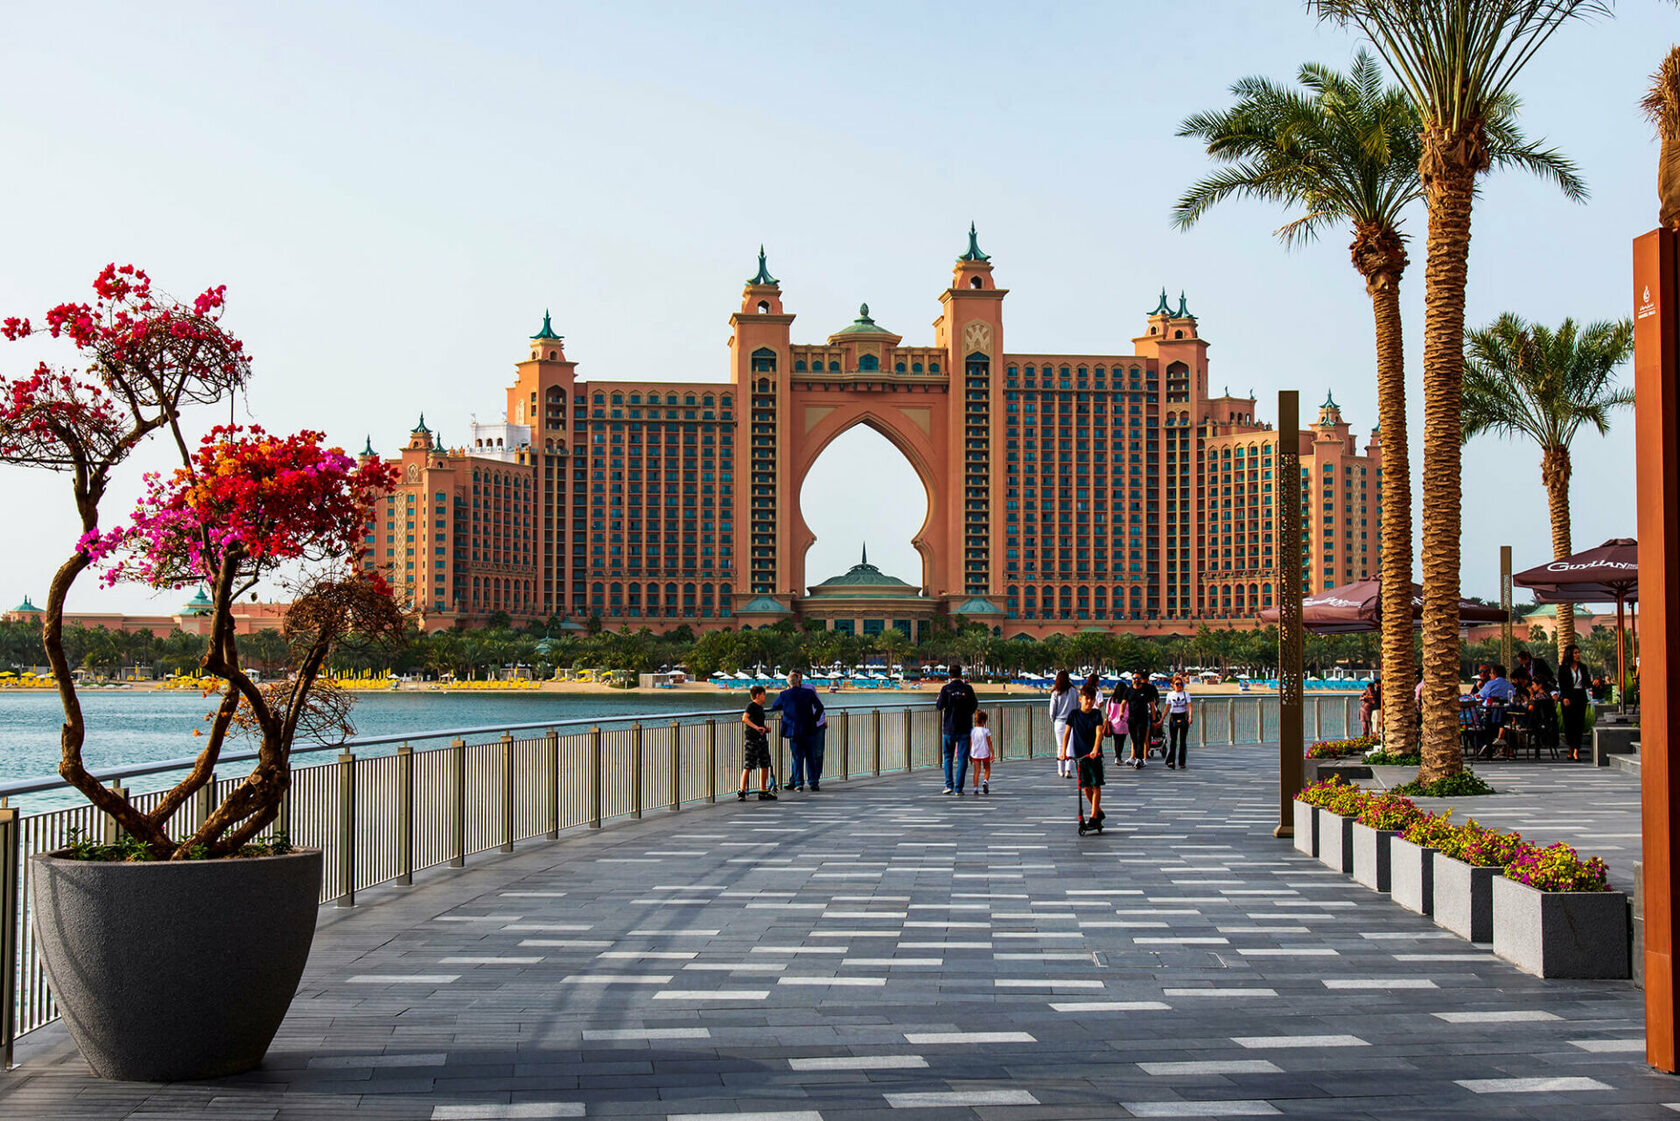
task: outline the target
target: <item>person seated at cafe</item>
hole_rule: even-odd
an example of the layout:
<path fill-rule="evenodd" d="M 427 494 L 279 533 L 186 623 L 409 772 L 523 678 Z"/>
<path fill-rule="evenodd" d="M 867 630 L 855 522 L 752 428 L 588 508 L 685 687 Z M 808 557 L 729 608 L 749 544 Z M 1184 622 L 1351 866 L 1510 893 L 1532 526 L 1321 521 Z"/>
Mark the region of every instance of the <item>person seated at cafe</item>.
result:
<path fill-rule="evenodd" d="M 1475 695 L 1483 704 L 1494 703 L 1509 704 L 1515 692 L 1515 688 L 1506 675 L 1506 669 L 1502 664 L 1483 668 L 1489 670 L 1489 676 L 1476 691 Z"/>
<path fill-rule="evenodd" d="M 1511 693 L 1494 736 L 1480 755 L 1484 758 L 1512 759 L 1515 752 L 1523 748 L 1531 732 L 1530 705 L 1533 683 L 1521 668 L 1510 677 Z"/>

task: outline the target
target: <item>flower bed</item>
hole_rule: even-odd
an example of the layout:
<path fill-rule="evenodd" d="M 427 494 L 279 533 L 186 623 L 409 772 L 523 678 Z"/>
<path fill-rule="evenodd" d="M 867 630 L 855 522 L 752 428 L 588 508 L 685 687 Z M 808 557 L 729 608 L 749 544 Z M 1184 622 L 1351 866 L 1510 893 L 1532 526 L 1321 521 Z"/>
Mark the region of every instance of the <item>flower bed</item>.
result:
<path fill-rule="evenodd" d="M 1376 736 L 1361 736 L 1336 740 L 1321 741 L 1314 744 L 1307 750 L 1307 758 L 1316 759 L 1334 759 L 1361 755 L 1379 745 L 1380 741 Z"/>
<path fill-rule="evenodd" d="M 1356 817 L 1352 833 L 1353 857 L 1353 874 L 1356 881 L 1376 891 L 1388 893 L 1391 889 L 1391 843 L 1396 833 L 1423 813 L 1409 799 L 1390 793 L 1367 795 Z"/>

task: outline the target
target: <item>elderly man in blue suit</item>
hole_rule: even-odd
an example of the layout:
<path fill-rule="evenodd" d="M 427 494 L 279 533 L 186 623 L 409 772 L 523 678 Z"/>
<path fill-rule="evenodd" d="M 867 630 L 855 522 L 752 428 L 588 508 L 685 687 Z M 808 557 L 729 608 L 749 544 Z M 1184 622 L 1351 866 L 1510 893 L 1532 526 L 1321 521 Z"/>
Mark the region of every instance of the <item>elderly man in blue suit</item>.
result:
<path fill-rule="evenodd" d="M 781 736 L 789 741 L 792 758 L 792 767 L 788 788 L 797 791 L 805 789 L 807 782 L 811 791 L 819 791 L 823 757 L 823 736 L 817 722 L 825 710 L 815 689 L 803 684 L 803 675 L 798 669 L 788 673 L 788 688 L 780 692 L 770 708 L 781 713 Z"/>

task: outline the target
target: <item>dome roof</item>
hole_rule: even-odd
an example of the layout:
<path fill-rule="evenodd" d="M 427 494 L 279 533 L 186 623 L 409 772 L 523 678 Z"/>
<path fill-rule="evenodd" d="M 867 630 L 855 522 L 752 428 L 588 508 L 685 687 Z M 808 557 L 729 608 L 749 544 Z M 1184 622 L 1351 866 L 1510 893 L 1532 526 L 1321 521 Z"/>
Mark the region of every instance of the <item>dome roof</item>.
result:
<path fill-rule="evenodd" d="M 814 586 L 812 590 L 823 588 L 866 586 L 908 588 L 914 587 L 898 578 L 885 574 L 867 561 L 867 550 L 864 546 L 860 562 L 844 573 L 828 579 Z"/>
<path fill-rule="evenodd" d="M 42 613 L 42 609 L 33 604 L 29 596 L 25 595 L 22 601 L 13 611 L 17 613 Z"/>
<path fill-rule="evenodd" d="M 833 337 L 849 335 L 891 335 L 892 333 L 879 325 L 870 317 L 867 303 L 861 305 L 858 318 L 851 324 L 837 331 Z"/>

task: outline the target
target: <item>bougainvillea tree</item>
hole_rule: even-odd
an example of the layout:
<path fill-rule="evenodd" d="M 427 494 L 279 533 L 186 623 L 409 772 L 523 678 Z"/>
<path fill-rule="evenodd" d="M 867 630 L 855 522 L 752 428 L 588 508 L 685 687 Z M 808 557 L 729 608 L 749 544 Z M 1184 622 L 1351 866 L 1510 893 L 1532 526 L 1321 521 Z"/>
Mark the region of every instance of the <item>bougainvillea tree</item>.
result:
<path fill-rule="evenodd" d="M 74 345 L 84 365 L 73 373 L 41 363 L 22 378 L 0 378 L 0 462 L 51 469 L 70 475 L 81 534 L 54 576 L 43 611 L 42 642 L 64 709 L 59 773 L 156 859 L 236 854 L 274 822 L 290 778 L 289 755 L 297 730 L 319 717 L 310 697 L 332 647 L 352 630 L 377 639 L 400 636 L 404 619 L 380 576 L 360 571 L 358 551 L 370 502 L 395 481 L 381 462 L 358 463 L 311 430 L 280 437 L 256 427 L 218 426 L 194 446 L 183 428 L 184 409 L 226 400 L 245 386 L 251 371 L 242 343 L 223 328 L 224 288 L 211 288 L 187 304 L 157 292 L 143 270 L 113 264 L 95 279 L 93 303 L 60 305 L 47 311 L 44 327 L 16 317 L 0 321 L 0 335 L 15 341 L 46 334 Z M 63 643 L 63 604 L 76 579 L 97 565 L 105 582 L 137 581 L 162 589 L 204 583 L 211 589 L 210 630 L 200 668 L 224 682 L 203 747 L 188 775 L 145 812 L 90 774 L 82 761 L 86 727 Z M 284 625 L 290 665 L 285 679 L 259 687 L 240 667 L 231 606 L 264 579 L 304 570 Z M 247 729 L 258 743 L 255 768 L 189 836 L 171 836 L 170 817 L 210 781 L 229 732 Z M 142 496 L 128 521 L 102 528 L 99 510 L 115 471 L 149 436 L 163 432 L 173 441 L 181 464 L 171 472 L 146 475 Z"/>

